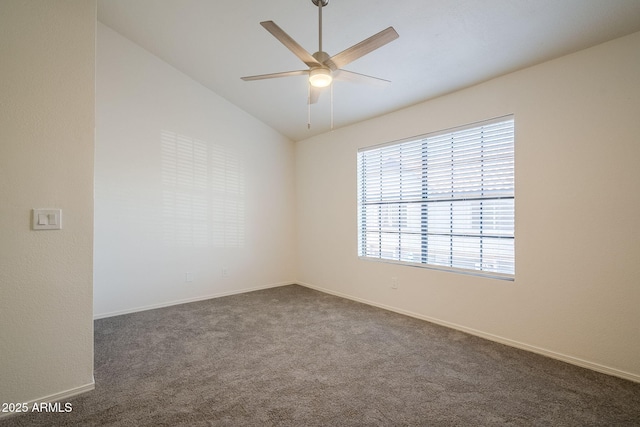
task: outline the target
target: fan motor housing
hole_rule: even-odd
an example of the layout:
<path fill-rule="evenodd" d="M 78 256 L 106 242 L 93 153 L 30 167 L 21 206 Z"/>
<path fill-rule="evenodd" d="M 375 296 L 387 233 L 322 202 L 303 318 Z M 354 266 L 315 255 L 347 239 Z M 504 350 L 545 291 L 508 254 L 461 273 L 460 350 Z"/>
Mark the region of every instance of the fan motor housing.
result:
<path fill-rule="evenodd" d="M 320 1 L 323 7 L 327 6 L 329 2 L 329 0 L 311 0 L 312 2 L 315 6 L 319 6 Z"/>
<path fill-rule="evenodd" d="M 312 55 L 318 62 L 322 64 L 328 59 L 329 59 L 329 55 L 325 52 L 323 51 L 320 51 L 316 52 Z"/>

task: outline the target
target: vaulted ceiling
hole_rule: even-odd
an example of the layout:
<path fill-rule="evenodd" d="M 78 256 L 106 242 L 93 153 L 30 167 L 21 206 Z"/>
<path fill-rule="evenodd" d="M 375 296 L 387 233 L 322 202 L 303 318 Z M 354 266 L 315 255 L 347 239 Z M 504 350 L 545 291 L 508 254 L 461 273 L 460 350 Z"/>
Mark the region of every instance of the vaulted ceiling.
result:
<path fill-rule="evenodd" d="M 390 85 L 374 86 L 339 81 L 333 84 L 333 123 L 336 128 L 390 112 L 526 67 L 620 37 L 640 30 L 640 0 L 331 0 L 323 10 L 323 50 L 333 55 L 390 26 L 398 32 L 399 38 L 348 65 L 347 70 L 391 80 Z M 305 76 L 300 76 L 247 82 L 240 80 L 241 76 L 305 69 L 305 65 L 258 23 L 271 19 L 311 54 L 318 50 L 318 9 L 310 0 L 99 0 L 97 19 L 244 110 L 293 140 L 298 141 L 331 130 L 331 89 L 325 89 L 317 104 L 310 106 L 311 128 L 307 128 L 308 116 L 307 100 L 308 84 Z"/>

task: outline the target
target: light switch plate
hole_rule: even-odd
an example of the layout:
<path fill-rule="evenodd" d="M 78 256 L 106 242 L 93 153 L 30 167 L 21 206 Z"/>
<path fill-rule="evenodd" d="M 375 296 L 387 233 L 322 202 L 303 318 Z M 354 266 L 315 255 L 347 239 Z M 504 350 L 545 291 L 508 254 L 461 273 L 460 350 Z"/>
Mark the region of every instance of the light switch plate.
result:
<path fill-rule="evenodd" d="M 32 230 L 58 230 L 62 228 L 62 214 L 61 209 L 32 209 Z"/>

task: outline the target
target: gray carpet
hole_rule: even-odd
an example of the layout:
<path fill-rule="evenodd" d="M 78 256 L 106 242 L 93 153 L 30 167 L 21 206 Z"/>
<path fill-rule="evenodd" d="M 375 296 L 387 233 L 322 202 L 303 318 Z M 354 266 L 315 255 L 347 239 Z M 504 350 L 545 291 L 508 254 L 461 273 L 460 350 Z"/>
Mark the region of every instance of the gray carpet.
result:
<path fill-rule="evenodd" d="M 418 320 L 297 286 L 287 286 L 266 290 L 99 320 L 95 322 L 95 390 L 69 401 L 74 409 L 68 414 L 29 414 L 0 421 L 1 426 L 84 426 L 101 425 L 124 426 L 444 426 L 640 426 L 640 384 L 611 377 Z"/>

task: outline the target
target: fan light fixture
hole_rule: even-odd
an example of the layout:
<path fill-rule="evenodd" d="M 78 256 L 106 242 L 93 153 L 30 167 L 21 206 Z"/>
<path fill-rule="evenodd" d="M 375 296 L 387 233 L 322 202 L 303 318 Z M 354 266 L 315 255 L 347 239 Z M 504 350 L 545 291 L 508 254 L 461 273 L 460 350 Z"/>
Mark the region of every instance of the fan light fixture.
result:
<path fill-rule="evenodd" d="M 332 82 L 332 78 L 330 69 L 325 68 L 317 68 L 310 71 L 309 79 L 309 83 L 314 87 L 321 88 L 329 86 Z"/>
<path fill-rule="evenodd" d="M 344 66 L 398 38 L 398 34 L 393 27 L 389 27 L 333 56 L 323 51 L 322 40 L 322 9 L 329 4 L 329 0 L 311 0 L 314 5 L 318 7 L 318 51 L 312 54 L 307 51 L 277 25 L 272 21 L 264 21 L 259 23 L 305 64 L 307 69 L 241 77 L 245 81 L 260 80 L 303 75 L 308 77 L 308 121 L 307 125 L 310 129 L 310 118 L 311 104 L 317 103 L 322 88 L 331 87 L 331 126 L 333 130 L 333 80 L 372 83 L 388 83 L 388 80 L 370 76 L 345 70 Z"/>

